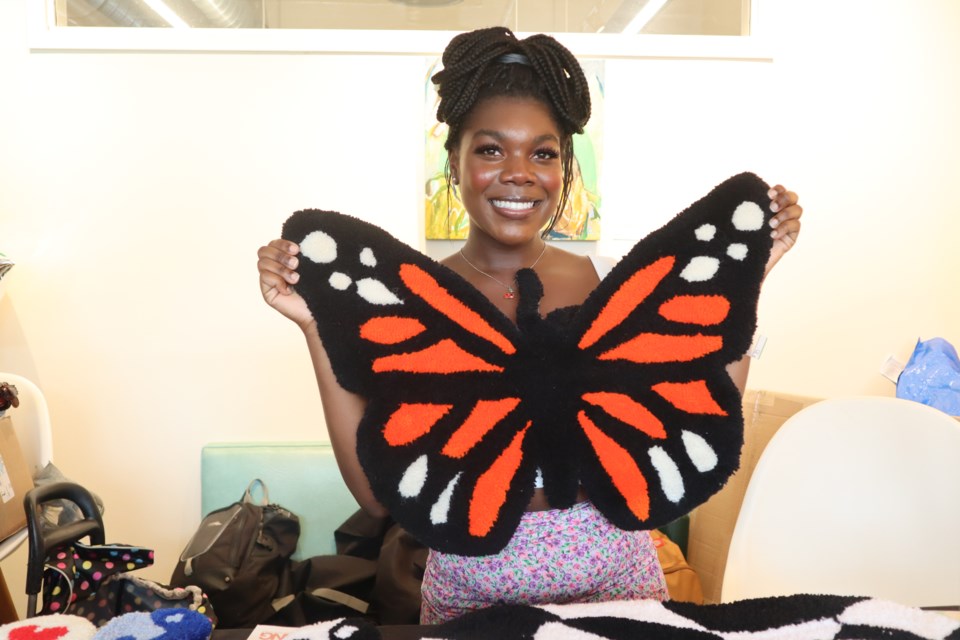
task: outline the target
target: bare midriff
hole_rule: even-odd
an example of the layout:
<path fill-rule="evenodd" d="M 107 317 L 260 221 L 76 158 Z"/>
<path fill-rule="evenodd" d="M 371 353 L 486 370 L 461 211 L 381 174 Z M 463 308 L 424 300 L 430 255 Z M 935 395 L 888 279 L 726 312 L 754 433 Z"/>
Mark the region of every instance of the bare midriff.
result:
<path fill-rule="evenodd" d="M 552 509 L 557 507 L 551 506 L 547 500 L 546 495 L 543 489 L 535 489 L 532 497 L 526 508 L 527 512 L 542 511 Z M 583 502 L 587 500 L 584 490 L 581 488 L 578 492 L 576 503 Z"/>

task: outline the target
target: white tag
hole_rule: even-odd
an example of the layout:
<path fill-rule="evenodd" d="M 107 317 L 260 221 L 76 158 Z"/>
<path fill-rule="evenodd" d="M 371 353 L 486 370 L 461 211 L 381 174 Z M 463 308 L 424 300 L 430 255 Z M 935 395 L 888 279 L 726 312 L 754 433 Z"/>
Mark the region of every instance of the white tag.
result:
<path fill-rule="evenodd" d="M 881 366 L 880 371 L 881 375 L 895 384 L 898 382 L 899 377 L 905 368 L 905 364 L 901 362 L 891 355 L 888 355 L 886 359 Z"/>
<path fill-rule="evenodd" d="M 247 640 L 284 640 L 297 627 L 289 627 L 270 625 L 261 625 L 256 626 L 247 638 Z"/>
<path fill-rule="evenodd" d="M 747 352 L 746 355 L 754 359 L 759 359 L 765 346 L 767 339 L 764 335 L 758 333 L 755 337 L 753 342 Z"/>
<path fill-rule="evenodd" d="M 11 479 L 6 469 L 2 456 L 0 456 L 0 499 L 3 503 L 7 503 L 15 497 L 15 494 Z"/>

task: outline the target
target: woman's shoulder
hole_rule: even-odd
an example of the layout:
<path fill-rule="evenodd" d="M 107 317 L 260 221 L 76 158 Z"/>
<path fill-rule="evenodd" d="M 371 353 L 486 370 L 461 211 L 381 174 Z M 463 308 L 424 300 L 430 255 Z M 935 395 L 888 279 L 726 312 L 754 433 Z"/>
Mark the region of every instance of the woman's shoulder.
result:
<path fill-rule="evenodd" d="M 597 278 L 601 280 L 610 272 L 616 263 L 615 259 L 605 256 L 600 256 L 592 254 L 577 254 L 561 248 L 557 248 L 558 255 L 568 268 L 584 274 L 596 275 Z"/>
<path fill-rule="evenodd" d="M 614 258 L 607 256 L 599 256 L 591 254 L 587 256 L 590 261 L 600 280 L 603 280 L 613 268 L 616 263 Z"/>

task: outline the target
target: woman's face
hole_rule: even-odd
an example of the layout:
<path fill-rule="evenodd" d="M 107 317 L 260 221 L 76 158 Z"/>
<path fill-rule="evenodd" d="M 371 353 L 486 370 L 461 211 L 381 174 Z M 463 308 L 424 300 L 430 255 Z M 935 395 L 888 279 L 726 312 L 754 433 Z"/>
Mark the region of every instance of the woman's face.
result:
<path fill-rule="evenodd" d="M 475 106 L 462 127 L 459 145 L 450 155 L 451 175 L 459 180 L 460 197 L 471 219 L 471 236 L 478 233 L 484 234 L 502 244 L 514 245 L 529 241 L 537 236 L 556 210 L 562 190 L 561 134 L 547 106 L 538 100 L 512 97 L 498 97 L 485 100 Z"/>

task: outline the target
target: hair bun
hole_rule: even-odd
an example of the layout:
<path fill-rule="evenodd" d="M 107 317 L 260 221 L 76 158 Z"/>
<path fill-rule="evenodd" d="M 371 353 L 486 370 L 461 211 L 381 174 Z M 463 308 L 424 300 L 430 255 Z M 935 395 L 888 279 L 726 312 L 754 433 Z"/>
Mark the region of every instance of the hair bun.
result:
<path fill-rule="evenodd" d="M 551 36 L 539 33 L 519 41 L 510 29 L 503 27 L 490 27 L 460 34 L 454 37 L 443 52 L 442 59 L 443 69 L 432 77 L 440 98 L 437 113 L 439 122 L 457 122 L 472 109 L 484 84 L 496 85 L 494 67 L 506 64 L 531 67 L 538 78 L 543 92 L 548 96 L 552 109 L 560 119 L 562 128 L 570 132 L 580 133 L 589 118 L 591 106 L 588 84 L 579 63 L 570 51 Z M 501 60 L 512 54 L 526 57 L 529 66 L 516 59 Z"/>

